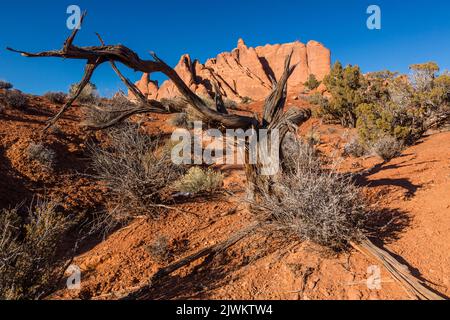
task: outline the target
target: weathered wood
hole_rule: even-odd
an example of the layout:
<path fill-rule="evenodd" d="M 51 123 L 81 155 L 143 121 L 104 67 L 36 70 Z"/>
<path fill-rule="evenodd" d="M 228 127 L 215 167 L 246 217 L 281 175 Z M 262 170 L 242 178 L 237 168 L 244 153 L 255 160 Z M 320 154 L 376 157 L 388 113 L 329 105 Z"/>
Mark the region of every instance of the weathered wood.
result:
<path fill-rule="evenodd" d="M 412 275 L 407 266 L 402 264 L 387 251 L 373 244 L 368 238 L 358 243 L 351 243 L 352 246 L 359 251 L 370 258 L 373 258 L 382 263 L 383 265 L 397 282 L 401 285 L 412 298 L 423 300 L 445 300 L 444 298 L 424 286 L 423 282 Z"/>

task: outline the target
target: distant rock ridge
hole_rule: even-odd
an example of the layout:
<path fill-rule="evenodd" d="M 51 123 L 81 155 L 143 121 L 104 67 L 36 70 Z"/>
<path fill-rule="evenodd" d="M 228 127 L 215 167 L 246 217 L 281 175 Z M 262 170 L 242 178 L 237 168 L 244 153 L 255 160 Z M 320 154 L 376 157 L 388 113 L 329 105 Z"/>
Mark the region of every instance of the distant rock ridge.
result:
<path fill-rule="evenodd" d="M 230 52 L 224 52 L 202 64 L 197 60 L 192 60 L 188 54 L 183 55 L 175 68 L 175 70 L 191 90 L 202 96 L 211 96 L 213 91 L 213 82 L 217 83 L 223 96 L 229 99 L 240 102 L 245 96 L 254 100 L 264 99 L 271 92 L 273 78 L 279 79 L 283 71 L 285 57 L 292 51 L 292 63 L 297 65 L 288 83 L 288 93 L 298 93 L 312 73 L 321 81 L 331 70 L 331 52 L 320 43 L 316 41 L 309 41 L 306 45 L 298 41 L 284 44 L 267 45 L 254 48 L 248 47 L 243 39 L 239 39 L 236 49 Z M 149 74 L 143 74 L 142 78 L 136 84 L 140 91 L 150 99 L 174 98 L 181 95 L 171 80 L 165 81 L 160 87 L 157 81 L 152 81 Z M 133 98 L 131 92 L 129 98 Z"/>

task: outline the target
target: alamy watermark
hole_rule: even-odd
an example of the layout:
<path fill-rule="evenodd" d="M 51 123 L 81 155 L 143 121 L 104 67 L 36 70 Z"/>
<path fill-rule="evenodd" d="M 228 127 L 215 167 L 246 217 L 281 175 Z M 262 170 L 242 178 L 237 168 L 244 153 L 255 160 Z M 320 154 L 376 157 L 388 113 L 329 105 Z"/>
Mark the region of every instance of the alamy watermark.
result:
<path fill-rule="evenodd" d="M 81 8 L 77 5 L 69 5 L 67 9 L 66 13 L 70 16 L 67 18 L 66 25 L 69 30 L 80 29 L 81 29 L 81 16 L 82 16 L 81 12 Z"/>
<path fill-rule="evenodd" d="M 81 288 L 81 269 L 76 265 L 70 265 L 66 271 L 66 272 L 70 274 L 66 282 L 67 289 L 70 290 L 80 290 Z"/>
<path fill-rule="evenodd" d="M 366 282 L 368 289 L 373 290 L 381 290 L 382 288 L 382 284 L 381 271 L 380 267 L 376 265 L 373 265 L 368 267 L 367 271 L 368 277 Z"/>
<path fill-rule="evenodd" d="M 171 140 L 175 145 L 172 149 L 171 156 L 173 163 L 180 165 L 205 164 L 209 165 L 216 164 L 241 165 L 248 164 L 261 165 L 261 175 L 274 175 L 278 173 L 280 162 L 279 156 L 280 144 L 280 137 L 279 130 L 275 129 L 268 130 L 266 129 L 249 129 L 245 131 L 242 129 L 227 129 L 224 135 L 219 129 L 210 129 L 203 132 L 203 123 L 197 120 L 194 124 L 192 132 L 185 129 L 178 129 L 173 132 Z"/>
<path fill-rule="evenodd" d="M 380 6 L 376 5 L 370 5 L 367 9 L 366 13 L 370 15 L 367 20 L 366 24 L 368 29 L 371 30 L 381 30 L 381 10 Z"/>

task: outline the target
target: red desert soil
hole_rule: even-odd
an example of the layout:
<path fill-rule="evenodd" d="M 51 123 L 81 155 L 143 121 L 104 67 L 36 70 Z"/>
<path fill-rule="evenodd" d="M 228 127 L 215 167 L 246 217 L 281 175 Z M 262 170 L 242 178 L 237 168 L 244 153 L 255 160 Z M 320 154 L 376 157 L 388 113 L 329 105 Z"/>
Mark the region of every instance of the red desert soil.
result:
<path fill-rule="evenodd" d="M 289 243 L 277 237 L 269 238 L 256 233 L 219 255 L 181 269 L 165 279 L 145 295 L 149 299 L 410 299 L 407 294 L 381 266 L 381 290 L 370 290 L 366 285 L 368 267 L 378 264 L 355 251 L 334 255 L 310 243 Z M 450 132 L 429 134 L 416 145 L 404 151 L 402 156 L 382 165 L 377 157 L 344 159 L 341 165 L 341 171 L 361 171 L 379 165 L 358 180 L 373 203 L 373 209 L 393 221 L 386 228 L 386 234 L 378 236 L 388 250 L 396 255 L 419 277 L 425 280 L 428 285 L 445 296 L 450 297 L 450 136 Z M 244 173 L 240 167 L 227 166 L 222 168 L 226 177 L 225 188 L 235 196 L 220 195 L 210 199 L 195 199 L 178 207 L 186 213 L 172 212 L 156 222 L 142 217 L 108 236 L 105 240 L 87 243 L 73 262 L 82 269 L 82 289 L 76 292 L 62 288 L 53 295 L 53 299 L 113 299 L 126 296 L 146 284 L 158 268 L 205 247 L 225 239 L 234 232 L 251 222 L 252 218 L 242 205 Z M 24 111 L 8 110 L 0 116 L 0 207 L 13 206 L 35 194 L 44 195 L 60 200 L 66 212 L 80 216 L 99 210 L 105 201 L 103 188 L 92 179 L 76 174 L 89 172 L 88 148 L 84 143 L 91 134 L 82 131 L 77 125 L 81 112 L 74 108 L 45 141 L 57 152 L 59 165 L 53 173 L 47 172 L 24 157 L 24 150 L 31 141 L 39 142 L 44 121 L 57 107 L 38 97 L 31 97 L 31 107 Z M 320 137 L 319 149 L 329 156 L 333 156 L 346 140 L 346 131 L 338 126 L 323 125 L 314 118 L 301 128 L 301 133 L 308 133 L 312 127 Z M 169 238 L 171 257 L 164 264 L 154 260 L 148 249 L 159 235 Z M 156 126 L 167 130 L 164 117 L 156 117 Z M 256 102 L 248 108 L 258 112 L 261 104 Z M 298 100 L 289 103 L 299 105 Z"/>

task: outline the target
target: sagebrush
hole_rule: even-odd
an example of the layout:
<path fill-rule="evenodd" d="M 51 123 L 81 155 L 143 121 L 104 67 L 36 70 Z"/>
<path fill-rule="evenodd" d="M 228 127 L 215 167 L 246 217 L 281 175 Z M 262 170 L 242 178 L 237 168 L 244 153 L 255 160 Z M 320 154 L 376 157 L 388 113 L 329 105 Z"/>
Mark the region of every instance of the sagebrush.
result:
<path fill-rule="evenodd" d="M 169 200 L 171 186 L 184 172 L 183 168 L 176 165 L 171 161 L 171 155 L 163 140 L 145 133 L 139 126 L 130 123 L 126 123 L 118 127 L 108 130 L 105 145 L 101 146 L 97 144 L 91 146 L 92 152 L 92 165 L 98 179 L 104 182 L 108 189 L 115 208 L 109 212 L 112 219 L 119 222 L 126 221 L 136 215 L 145 214 L 155 218 L 160 214 L 159 205 Z"/>
<path fill-rule="evenodd" d="M 272 228 L 288 237 L 293 236 L 302 241 L 308 240 L 336 251 L 345 250 L 348 246 L 349 241 L 357 241 L 364 237 L 367 218 L 366 205 L 360 192 L 350 179 L 331 170 L 324 170 L 320 159 L 312 147 L 301 142 L 297 142 L 297 152 L 288 154 L 284 162 L 284 169 L 276 184 L 268 191 L 261 193 L 259 201 L 252 204 L 259 209 L 257 218 L 270 224 Z"/>
<path fill-rule="evenodd" d="M 68 95 L 62 92 L 48 92 L 44 94 L 44 97 L 48 99 L 51 102 L 57 104 L 64 104 L 66 100 L 67 96 Z"/>
<path fill-rule="evenodd" d="M 31 143 L 26 150 L 26 154 L 29 159 L 31 160 L 36 161 L 43 166 L 48 169 L 52 169 L 55 167 L 56 159 L 56 154 L 53 150 L 41 143 Z"/>
<path fill-rule="evenodd" d="M 217 191 L 222 187 L 223 181 L 223 175 L 219 172 L 214 171 L 211 169 L 203 169 L 199 167 L 192 167 L 182 178 L 179 182 L 176 183 L 175 187 L 178 191 L 187 193 L 196 194 L 207 192 L 207 193 L 211 193 Z"/>
<path fill-rule="evenodd" d="M 0 81 L 0 89 L 7 90 L 14 88 L 12 87 L 14 86 L 10 83 L 5 81 Z"/>
<path fill-rule="evenodd" d="M 3 102 L 6 106 L 11 108 L 16 109 L 22 110 L 26 108 L 28 104 L 28 98 L 21 92 L 17 90 L 9 90 L 4 93 L 3 98 Z"/>
<path fill-rule="evenodd" d="M 92 83 L 88 83 L 83 89 L 77 99 L 80 103 L 84 104 L 88 104 L 95 103 L 99 98 L 99 96 L 96 85 Z M 75 94 L 78 89 L 79 85 L 77 82 L 76 84 L 72 84 L 69 90 L 69 95 L 72 96 Z"/>
<path fill-rule="evenodd" d="M 107 124 L 128 110 L 132 109 L 136 107 L 134 103 L 123 97 L 116 97 L 112 99 L 107 101 L 103 101 L 97 100 L 89 104 L 85 109 L 85 118 L 83 124 L 89 126 L 97 127 L 102 126 Z"/>
<path fill-rule="evenodd" d="M 56 251 L 64 234 L 68 231 L 71 225 L 68 219 L 57 212 L 57 203 L 50 201 L 44 201 L 38 200 L 34 205 L 30 206 L 26 219 L 19 214 L 18 209 L 0 210 L 0 300 L 20 300 L 24 299 L 31 300 L 42 298 L 53 291 L 58 281 L 65 271 L 65 260 L 57 258 Z"/>

